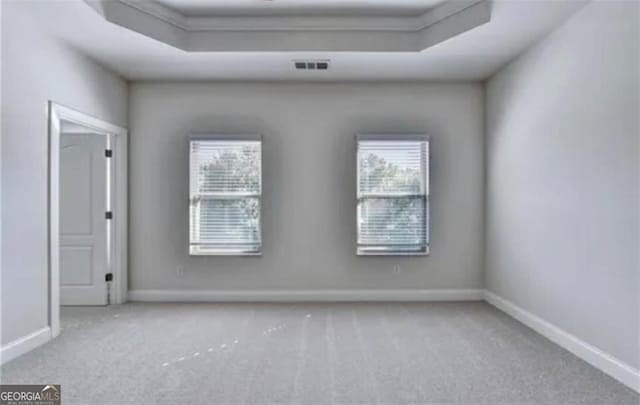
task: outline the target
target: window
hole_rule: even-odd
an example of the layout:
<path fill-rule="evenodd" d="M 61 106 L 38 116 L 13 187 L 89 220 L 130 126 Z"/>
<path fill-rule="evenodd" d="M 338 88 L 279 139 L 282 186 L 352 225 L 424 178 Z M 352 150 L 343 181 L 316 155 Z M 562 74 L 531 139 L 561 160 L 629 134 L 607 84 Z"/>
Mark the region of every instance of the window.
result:
<path fill-rule="evenodd" d="M 357 137 L 357 255 L 417 255 L 429 253 L 429 139 L 422 135 L 381 136 L 377 135 L 366 135 Z"/>
<path fill-rule="evenodd" d="M 257 255 L 261 253 L 261 140 L 259 136 L 212 136 L 193 136 L 190 140 L 190 241 L 190 255 Z"/>

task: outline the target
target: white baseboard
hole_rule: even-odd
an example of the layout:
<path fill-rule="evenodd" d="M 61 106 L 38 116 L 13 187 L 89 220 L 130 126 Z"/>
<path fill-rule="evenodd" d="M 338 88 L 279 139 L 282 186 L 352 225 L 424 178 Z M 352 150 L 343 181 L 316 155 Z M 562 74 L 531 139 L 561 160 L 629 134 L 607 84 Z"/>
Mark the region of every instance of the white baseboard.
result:
<path fill-rule="evenodd" d="M 46 327 L 20 338 L 15 340 L 2 347 L 0 350 L 0 364 L 4 364 L 28 352 L 45 343 L 51 339 L 51 331 L 50 327 Z"/>
<path fill-rule="evenodd" d="M 505 299 L 500 297 L 489 291 L 485 290 L 484 296 L 486 301 L 529 327 L 570 352 L 619 381 L 634 390 L 640 393 L 640 371 L 569 333 Z"/>
<path fill-rule="evenodd" d="M 130 290 L 128 297 L 130 301 L 155 302 L 337 302 L 380 301 L 479 301 L 483 299 L 483 290 L 477 289 L 447 289 L 415 290 L 410 290 L 286 290 L 232 291 L 210 290 Z"/>

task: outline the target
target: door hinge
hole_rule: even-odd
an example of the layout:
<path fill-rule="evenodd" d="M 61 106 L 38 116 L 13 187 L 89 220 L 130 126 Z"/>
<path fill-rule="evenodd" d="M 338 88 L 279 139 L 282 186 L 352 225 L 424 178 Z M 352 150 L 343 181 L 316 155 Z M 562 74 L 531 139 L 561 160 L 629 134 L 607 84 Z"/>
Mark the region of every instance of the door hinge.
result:
<path fill-rule="evenodd" d="M 113 273 L 106 273 L 105 275 L 106 289 L 106 297 L 107 305 L 111 305 L 111 283 L 113 280 Z"/>
<path fill-rule="evenodd" d="M 105 157 L 107 158 L 111 158 L 113 153 L 111 149 L 106 149 L 105 152 Z"/>
<path fill-rule="evenodd" d="M 107 220 L 111 220 L 113 217 L 113 213 L 111 211 L 107 211 L 106 213 L 105 211 L 105 217 Z"/>

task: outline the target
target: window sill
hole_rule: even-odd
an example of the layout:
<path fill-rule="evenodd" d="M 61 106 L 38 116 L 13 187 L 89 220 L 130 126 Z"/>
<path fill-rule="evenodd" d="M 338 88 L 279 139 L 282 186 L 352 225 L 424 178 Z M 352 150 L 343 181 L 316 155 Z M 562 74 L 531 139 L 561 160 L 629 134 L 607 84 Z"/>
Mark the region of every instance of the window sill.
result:
<path fill-rule="evenodd" d="M 428 246 L 425 250 L 421 251 L 391 251 L 377 250 L 373 250 L 358 248 L 356 252 L 357 256 L 426 256 L 430 255 L 430 249 Z"/>
<path fill-rule="evenodd" d="M 262 251 L 255 252 L 253 251 L 247 251 L 227 250 L 229 251 L 221 250 L 215 250 L 199 249 L 191 247 L 189 251 L 189 256 L 234 256 L 238 257 L 243 256 L 257 257 L 262 256 Z"/>

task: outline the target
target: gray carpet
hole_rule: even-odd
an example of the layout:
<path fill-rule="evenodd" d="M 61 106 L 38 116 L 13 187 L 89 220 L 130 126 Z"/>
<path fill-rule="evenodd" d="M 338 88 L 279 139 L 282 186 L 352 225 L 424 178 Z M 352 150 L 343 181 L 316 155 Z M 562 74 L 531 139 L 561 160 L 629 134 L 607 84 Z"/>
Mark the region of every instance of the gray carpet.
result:
<path fill-rule="evenodd" d="M 57 339 L 3 366 L 1 378 L 3 384 L 26 383 L 62 384 L 62 404 L 345 404 L 349 403 L 372 404 L 430 403 L 453 404 L 639 404 L 640 398 L 631 390 L 485 303 L 324 304 L 131 304 L 101 308 L 64 308 L 62 312 L 63 332 Z"/>

